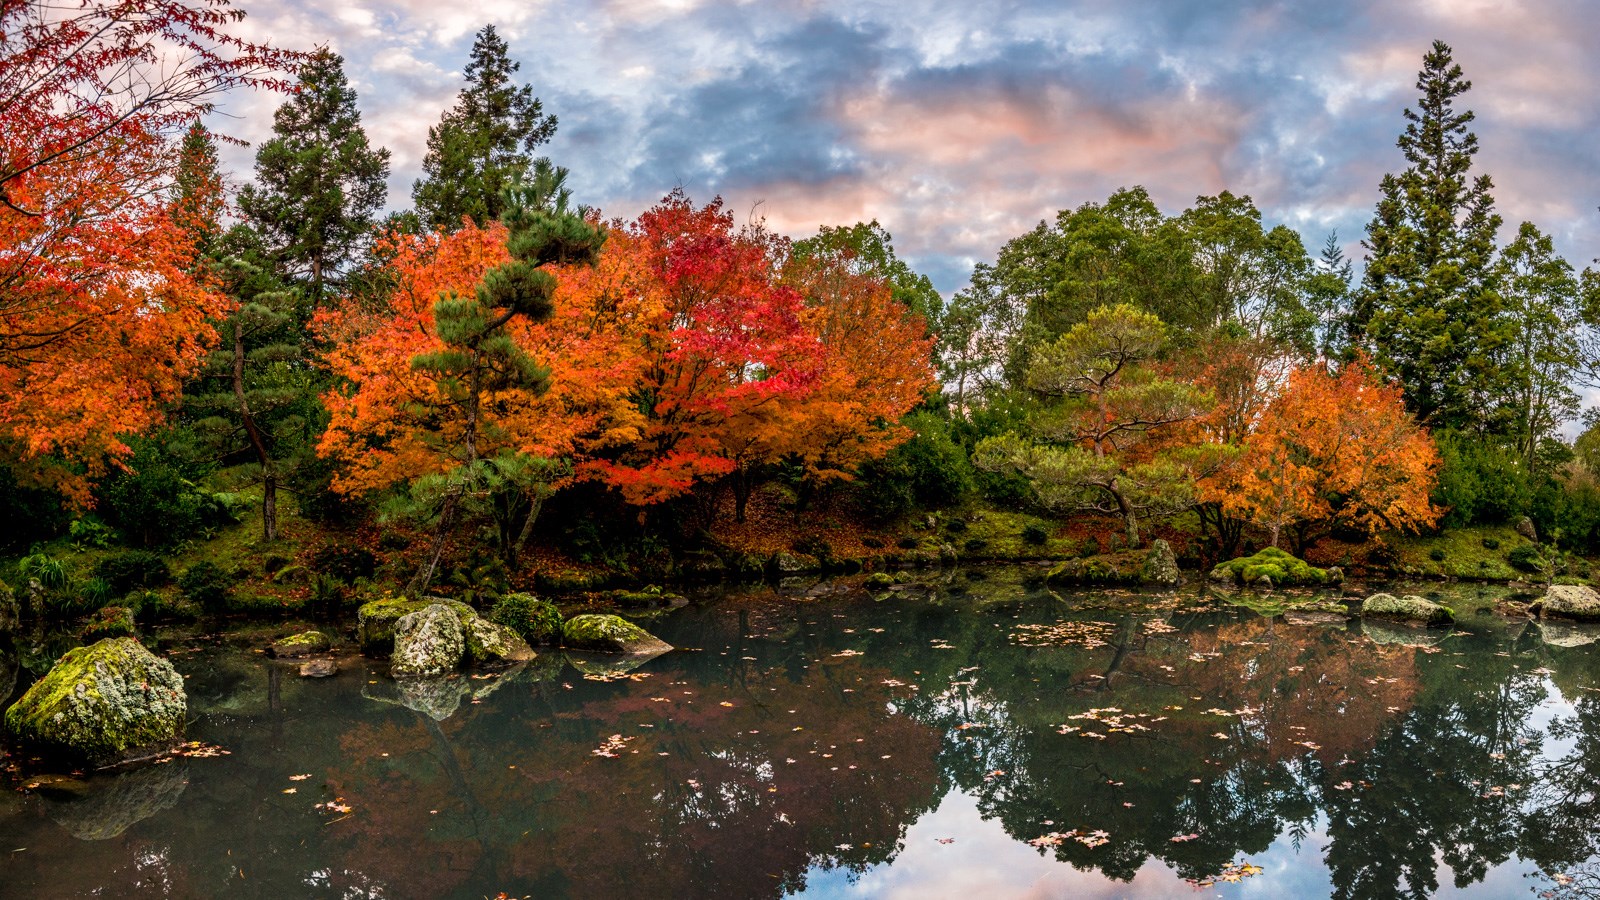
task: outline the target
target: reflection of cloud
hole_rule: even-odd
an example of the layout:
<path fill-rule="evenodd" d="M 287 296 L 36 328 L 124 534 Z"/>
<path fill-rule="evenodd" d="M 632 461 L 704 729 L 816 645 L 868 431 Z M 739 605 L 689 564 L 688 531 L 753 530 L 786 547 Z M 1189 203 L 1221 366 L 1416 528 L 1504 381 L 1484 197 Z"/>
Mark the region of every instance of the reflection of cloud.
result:
<path fill-rule="evenodd" d="M 1223 187 L 1255 197 L 1270 221 L 1288 222 L 1315 245 L 1334 227 L 1354 249 L 1384 173 L 1402 165 L 1394 144 L 1422 55 L 1435 36 L 1450 41 L 1475 88 L 1468 96 L 1502 211 L 1510 223 L 1533 218 L 1583 263 L 1600 243 L 1600 175 L 1592 161 L 1600 126 L 1600 98 L 1574 89 L 1600 74 L 1585 37 L 1600 23 L 1600 12 L 1583 0 L 1322 4 L 1222 0 L 1204 5 L 1010 0 L 1003 5 L 924 0 L 912 7 L 887 0 L 793 0 L 755 4 L 723 0 L 614 0 L 586 5 L 487 0 L 440 4 L 418 0 L 366 0 L 333 8 L 283 0 L 246 0 L 248 34 L 307 47 L 324 40 L 346 56 L 372 138 L 394 151 L 391 204 L 404 207 L 419 169 L 427 128 L 452 99 L 476 28 L 493 21 L 507 37 L 529 83 L 563 123 L 549 152 L 570 169 L 581 200 L 629 216 L 681 183 L 699 200 L 721 192 L 736 211 L 760 207 L 774 227 L 797 230 L 875 216 L 895 235 L 897 247 L 947 289 L 960 285 L 973 261 L 991 258 L 1000 244 L 1060 208 L 1098 199 L 1120 186 L 1143 183 L 1169 212 Z M 241 136 L 257 140 L 269 130 L 273 98 L 233 98 Z M 249 153 L 233 152 L 228 161 L 241 174 L 249 170 Z"/>

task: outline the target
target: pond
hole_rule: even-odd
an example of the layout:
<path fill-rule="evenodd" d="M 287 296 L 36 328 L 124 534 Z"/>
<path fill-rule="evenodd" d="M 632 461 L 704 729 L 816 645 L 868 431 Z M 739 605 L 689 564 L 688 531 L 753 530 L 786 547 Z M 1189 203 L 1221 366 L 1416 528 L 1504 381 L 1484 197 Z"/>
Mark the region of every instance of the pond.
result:
<path fill-rule="evenodd" d="M 630 670 L 552 652 L 514 672 L 398 686 L 373 662 L 347 656 L 337 677 L 312 681 L 256 653 L 257 638 L 165 639 L 163 646 L 187 678 L 196 755 L 114 776 L 74 777 L 19 773 L 0 801 L 0 895 L 25 897 L 693 897 L 1163 897 L 1195 893 L 1237 897 L 1600 896 L 1600 633 L 1472 613 L 1494 597 L 1462 588 L 1448 600 L 1463 617 L 1453 630 L 1420 631 L 1301 615 L 1268 617 L 1200 594 L 1051 593 L 1001 571 L 973 572 L 877 600 L 847 585 L 709 594 L 646 623 L 679 650 Z"/>

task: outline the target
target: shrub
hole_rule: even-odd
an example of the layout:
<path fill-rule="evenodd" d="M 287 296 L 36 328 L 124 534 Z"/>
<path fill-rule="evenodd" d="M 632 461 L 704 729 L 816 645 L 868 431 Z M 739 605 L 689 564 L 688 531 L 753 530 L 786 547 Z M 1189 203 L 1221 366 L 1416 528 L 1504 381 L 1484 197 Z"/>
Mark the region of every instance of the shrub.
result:
<path fill-rule="evenodd" d="M 71 521 L 68 532 L 74 546 L 81 551 L 86 548 L 103 549 L 109 547 L 116 538 L 116 531 L 93 518 L 82 518 Z"/>
<path fill-rule="evenodd" d="M 920 539 L 912 535 L 905 535 L 898 539 L 896 543 L 898 548 L 908 550 L 917 549 L 920 545 Z"/>
<path fill-rule="evenodd" d="M 61 562 L 43 553 L 34 553 L 19 560 L 17 564 L 17 573 L 23 585 L 30 581 L 38 581 L 40 586 L 48 590 L 61 590 L 66 588 L 69 581 L 65 567 Z"/>
<path fill-rule="evenodd" d="M 100 507 L 128 542 L 144 547 L 168 546 L 196 536 L 204 530 L 236 522 L 239 518 L 228 502 L 203 490 L 194 482 L 205 474 L 202 468 L 181 466 L 164 446 L 149 440 L 134 440 L 135 451 L 128 468 L 100 485 L 96 492 L 103 502 Z"/>
<path fill-rule="evenodd" d="M 1542 573 L 1547 566 L 1547 562 L 1537 546 L 1532 544 L 1522 544 L 1512 549 L 1507 555 L 1507 562 L 1515 568 L 1528 573 Z"/>
<path fill-rule="evenodd" d="M 1444 562 L 1446 555 L 1443 550 L 1436 548 L 1429 551 L 1429 558 L 1435 562 Z"/>
<path fill-rule="evenodd" d="M 1041 546 L 1048 542 L 1050 534 L 1048 529 L 1037 523 L 1030 523 L 1023 528 L 1021 534 L 1022 540 L 1027 544 L 1034 546 Z"/>
<path fill-rule="evenodd" d="M 1211 578 L 1218 581 L 1228 578 L 1250 584 L 1264 577 L 1270 578 L 1274 586 L 1322 584 L 1328 580 L 1326 570 L 1313 567 L 1283 550 L 1273 547 L 1267 547 L 1248 557 L 1244 557 L 1221 563 L 1212 570 Z"/>
<path fill-rule="evenodd" d="M 1486 537 L 1482 539 L 1482 545 L 1484 548 L 1492 551 L 1500 549 L 1501 543 L 1498 539 L 1490 537 Z"/>
<path fill-rule="evenodd" d="M 494 607 L 490 616 L 491 620 L 514 631 L 532 645 L 555 643 L 561 637 L 562 617 L 553 604 L 524 593 L 515 593 L 504 596 Z"/>
<path fill-rule="evenodd" d="M 107 583 L 117 596 L 121 596 L 136 588 L 148 588 L 157 587 L 171 582 L 171 572 L 165 560 L 158 554 L 148 551 L 131 551 L 102 559 L 94 569 L 95 576 Z"/>
<path fill-rule="evenodd" d="M 856 496 L 865 511 L 881 519 L 896 518 L 916 508 L 943 508 L 961 503 L 974 490 L 974 474 L 965 448 L 953 438 L 948 419 L 925 410 L 906 415 L 902 423 L 913 431 L 913 436 L 880 459 L 862 465 L 855 487 Z"/>
<path fill-rule="evenodd" d="M 1535 495 L 1533 481 L 1516 452 L 1490 440 L 1458 433 L 1442 432 L 1434 436 L 1440 453 L 1441 465 L 1433 495 L 1434 502 L 1448 509 L 1442 524 L 1446 527 L 1501 523 L 1514 520 L 1528 511 Z"/>
<path fill-rule="evenodd" d="M 946 531 L 952 535 L 956 535 L 964 533 L 968 530 L 969 526 L 968 522 L 962 518 L 952 518 L 946 525 Z"/>
<path fill-rule="evenodd" d="M 97 610 L 108 605 L 120 595 L 102 578 L 93 578 L 83 583 L 77 592 L 81 608 L 87 610 Z"/>
<path fill-rule="evenodd" d="M 974 537 L 966 540 L 963 545 L 965 551 L 970 554 L 975 554 L 980 553 L 987 549 L 988 545 L 988 541 L 982 538 Z"/>
<path fill-rule="evenodd" d="M 194 603 L 207 613 L 217 613 L 226 609 L 231 598 L 233 578 L 213 562 L 203 561 L 192 566 L 179 578 L 179 587 L 185 598 Z"/>

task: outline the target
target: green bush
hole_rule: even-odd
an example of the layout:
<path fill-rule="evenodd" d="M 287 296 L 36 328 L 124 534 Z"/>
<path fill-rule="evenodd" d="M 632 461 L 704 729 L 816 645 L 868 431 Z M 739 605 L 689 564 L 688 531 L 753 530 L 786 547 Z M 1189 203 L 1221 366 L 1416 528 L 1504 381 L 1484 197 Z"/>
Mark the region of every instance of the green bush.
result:
<path fill-rule="evenodd" d="M 561 636 L 562 618 L 556 607 L 551 603 L 523 593 L 514 593 L 501 598 L 490 614 L 491 620 L 508 628 L 520 635 L 531 645 L 550 644 L 557 642 Z"/>
<path fill-rule="evenodd" d="M 1520 458 L 1513 450 L 1489 439 L 1449 432 L 1435 434 L 1441 465 L 1433 496 L 1434 502 L 1448 510 L 1442 523 L 1446 527 L 1504 523 L 1528 513 L 1533 503 L 1536 485 Z"/>
<path fill-rule="evenodd" d="M 913 436 L 881 458 L 864 464 L 855 483 L 855 494 L 863 510 L 882 520 L 897 518 L 917 508 L 943 508 L 959 504 L 974 491 L 974 474 L 965 448 L 953 438 L 948 418 L 920 409 L 906 416 L 901 423 L 913 431 Z"/>
<path fill-rule="evenodd" d="M 1429 558 L 1435 562 L 1444 562 L 1446 555 L 1442 549 L 1434 548 L 1429 553 Z"/>
<path fill-rule="evenodd" d="M 1033 546 L 1041 546 L 1047 543 L 1050 533 L 1048 529 L 1037 523 L 1030 523 L 1022 529 L 1021 536 L 1024 542 Z"/>
<path fill-rule="evenodd" d="M 101 578 L 93 578 L 83 583 L 78 590 L 78 596 L 81 607 L 86 610 L 97 610 L 108 605 L 121 594 L 114 591 L 113 587 Z"/>
<path fill-rule="evenodd" d="M 103 502 L 100 507 L 127 540 L 143 548 L 168 546 L 198 535 L 205 529 L 233 523 L 238 520 L 229 506 L 193 483 L 201 474 L 198 469 L 182 467 L 164 446 L 152 441 L 134 441 L 135 451 L 128 468 L 101 485 L 97 492 Z"/>
<path fill-rule="evenodd" d="M 1538 573 L 1543 572 L 1547 565 L 1547 561 L 1537 545 L 1529 544 L 1522 544 L 1512 549 L 1507 555 L 1507 562 L 1515 568 L 1528 573 Z"/>
<path fill-rule="evenodd" d="M 24 557 L 18 561 L 16 568 L 20 583 L 25 584 L 31 581 L 36 581 L 47 590 L 64 590 L 68 585 L 69 579 L 64 565 L 58 560 L 43 553 L 35 553 Z"/>
<path fill-rule="evenodd" d="M 983 538 L 974 537 L 966 540 L 963 545 L 965 551 L 969 554 L 977 554 L 986 550 L 988 546 L 988 541 Z"/>
<path fill-rule="evenodd" d="M 184 597 L 209 613 L 223 612 L 231 600 L 233 578 L 216 564 L 204 560 L 192 566 L 179 578 L 179 587 Z"/>
<path fill-rule="evenodd" d="M 899 538 L 896 543 L 900 549 L 910 550 L 917 549 L 921 543 L 920 539 L 912 535 L 906 535 Z"/>
<path fill-rule="evenodd" d="M 346 582 L 352 582 L 360 578 L 371 578 L 376 569 L 377 561 L 375 556 L 364 548 L 345 545 L 330 545 L 319 550 L 312 556 L 310 565 L 317 573 L 334 577 Z"/>
<path fill-rule="evenodd" d="M 1491 537 L 1486 537 L 1482 539 L 1482 545 L 1485 549 L 1492 550 L 1498 550 L 1502 544 L 1498 539 Z"/>
<path fill-rule="evenodd" d="M 136 588 L 154 588 L 170 583 L 172 575 L 166 561 L 158 554 L 148 551 L 131 551 L 102 559 L 95 567 L 94 575 L 108 584 L 118 597 Z"/>

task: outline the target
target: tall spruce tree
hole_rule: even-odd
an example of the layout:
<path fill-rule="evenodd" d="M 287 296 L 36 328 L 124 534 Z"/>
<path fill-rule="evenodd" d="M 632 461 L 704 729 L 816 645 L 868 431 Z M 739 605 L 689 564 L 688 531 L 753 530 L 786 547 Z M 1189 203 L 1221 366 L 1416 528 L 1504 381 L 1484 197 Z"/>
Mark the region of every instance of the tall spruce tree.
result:
<path fill-rule="evenodd" d="M 1416 109 L 1405 109 L 1407 124 L 1397 143 L 1409 165 L 1405 171 L 1382 178 L 1382 194 L 1364 244 L 1370 255 L 1351 324 L 1364 334 L 1378 365 L 1401 382 L 1409 406 L 1428 426 L 1486 433 L 1499 431 L 1504 420 L 1499 412 L 1508 384 L 1501 348 L 1507 338 L 1507 326 L 1495 285 L 1495 237 L 1502 220 L 1495 212 L 1490 176 L 1471 172 L 1479 141 L 1469 129 L 1475 114 L 1456 108 L 1456 101 L 1471 88 L 1445 42 L 1435 40 L 1415 83 L 1421 95 Z"/>
<path fill-rule="evenodd" d="M 552 137 L 558 124 L 555 116 L 544 114 L 541 102 L 533 96 L 531 86 L 517 86 L 511 79 L 521 66 L 509 59 L 506 43 L 490 24 L 478 32 L 465 73 L 467 84 L 459 93 L 456 103 L 429 132 L 424 163 L 425 177 L 414 184 L 413 199 L 424 226 L 454 232 L 466 217 L 481 225 L 501 217 L 503 190 L 524 178 L 533 160 L 532 151 Z"/>
<path fill-rule="evenodd" d="M 195 241 L 197 258 L 203 259 L 210 254 L 222 231 L 221 221 L 225 200 L 215 140 L 205 125 L 196 120 L 186 132 L 180 147 L 172 193 L 175 220 Z"/>
<path fill-rule="evenodd" d="M 375 214 L 385 203 L 390 154 L 385 148 L 372 148 L 362 127 L 356 94 L 348 85 L 340 56 L 323 47 L 300 71 L 297 93 L 275 113 L 274 137 L 261 145 L 256 158 L 256 184 L 245 187 L 238 199 L 241 211 L 260 234 L 282 274 L 300 279 L 313 306 L 320 304 L 329 287 L 337 287 L 370 238 Z"/>

